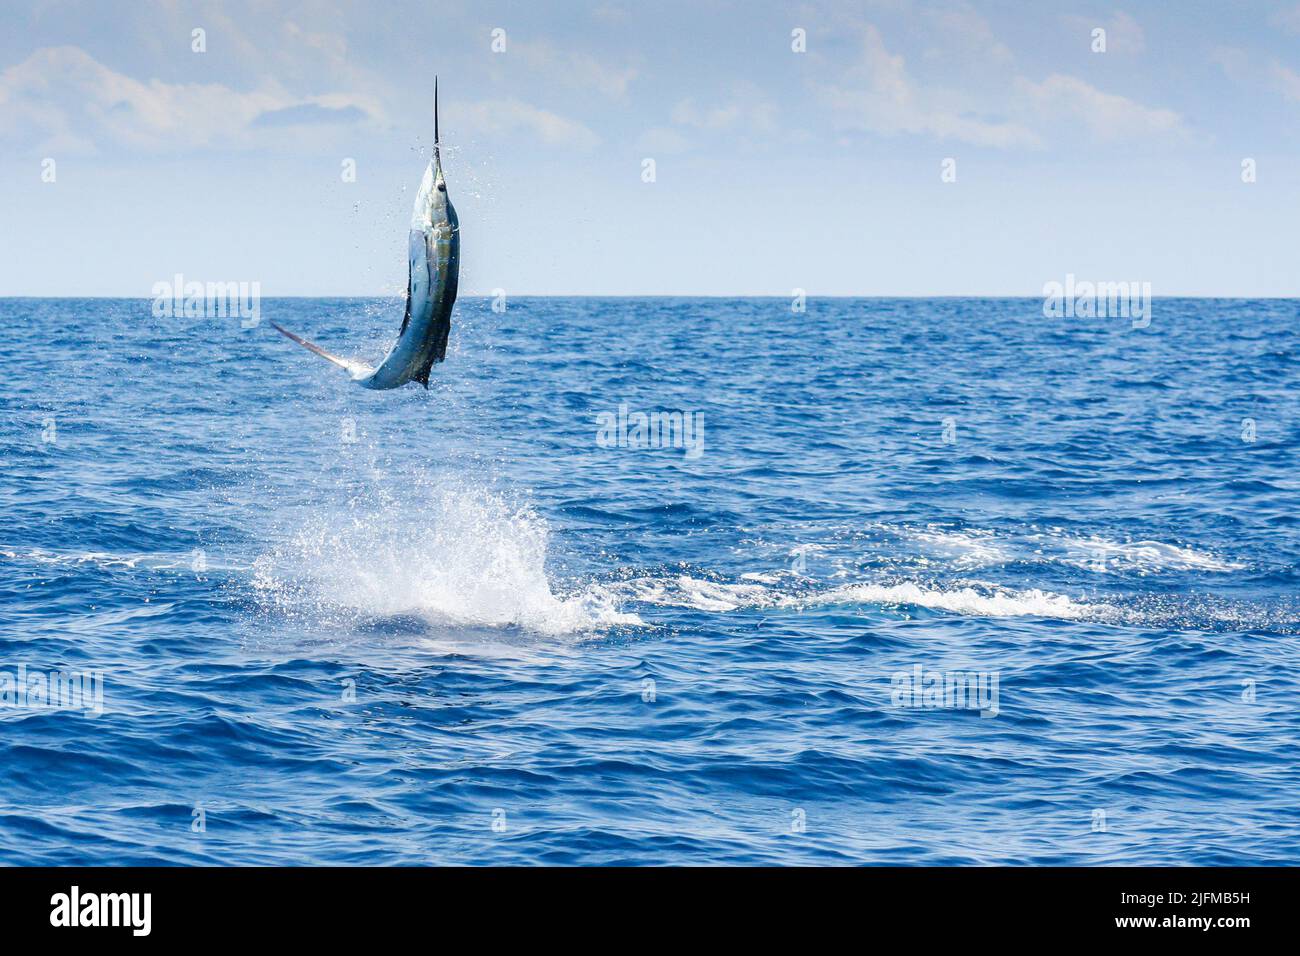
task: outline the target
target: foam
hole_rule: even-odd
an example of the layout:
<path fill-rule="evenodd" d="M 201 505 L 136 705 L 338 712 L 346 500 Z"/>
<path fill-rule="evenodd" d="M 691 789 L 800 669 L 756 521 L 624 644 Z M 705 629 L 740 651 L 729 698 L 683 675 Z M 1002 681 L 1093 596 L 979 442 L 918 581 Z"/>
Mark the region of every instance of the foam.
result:
<path fill-rule="evenodd" d="M 863 604 L 922 607 L 967 615 L 993 617 L 1036 616 L 1066 619 L 1102 618 L 1112 610 L 1107 606 L 1081 603 L 1067 596 L 1038 589 L 1013 590 L 990 584 L 945 586 L 915 582 L 846 584 L 822 591 L 770 586 L 750 580 L 735 584 L 680 575 L 671 577 L 643 577 L 604 586 L 603 591 L 612 601 L 632 601 L 661 606 L 673 606 L 718 613 L 754 608 L 797 607 L 842 604 Z"/>
<path fill-rule="evenodd" d="M 1056 539 L 1065 552 L 1056 559 L 1062 563 L 1101 573 L 1134 571 L 1140 574 L 1155 573 L 1166 570 L 1225 572 L 1243 569 L 1245 565 L 1187 547 L 1151 540 L 1119 542 L 1096 536 L 1085 538 L 1067 536 Z"/>
<path fill-rule="evenodd" d="M 801 604 L 826 604 L 857 603 L 921 607 L 967 615 L 990 617 L 1033 616 L 1066 619 L 1077 619 L 1103 616 L 1109 609 L 1104 606 L 1077 602 L 1067 596 L 1037 589 L 1012 590 L 994 586 L 975 587 L 967 586 L 941 587 L 904 582 L 892 584 L 855 584 L 840 586 L 827 592 L 797 600 Z"/>

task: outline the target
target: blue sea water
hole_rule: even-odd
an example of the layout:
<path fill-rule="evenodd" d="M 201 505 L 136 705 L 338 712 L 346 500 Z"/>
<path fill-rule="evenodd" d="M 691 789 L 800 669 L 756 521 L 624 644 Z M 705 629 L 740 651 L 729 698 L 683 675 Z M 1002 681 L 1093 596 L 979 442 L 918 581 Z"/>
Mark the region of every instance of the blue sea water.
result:
<path fill-rule="evenodd" d="M 460 302 L 448 357 L 426 390 L 370 393 L 270 329 L 270 318 L 345 355 L 380 356 L 401 318 L 395 300 L 264 300 L 258 327 L 230 319 L 154 318 L 150 301 L 1 299 L 0 674 L 101 674 L 102 710 L 56 708 L 13 687 L 0 709 L 0 862 L 20 864 L 1253 864 L 1300 862 L 1300 676 L 1299 305 L 1293 301 L 1156 299 L 1148 329 L 1119 318 L 1044 318 L 1040 299 L 812 299 L 800 315 L 783 299 L 536 299 Z M 924 675 L 973 672 L 997 683 L 996 714 L 899 692 L 918 666 Z M 689 447 L 648 447 L 616 424 L 623 412 L 685 411 L 701 428 Z"/>

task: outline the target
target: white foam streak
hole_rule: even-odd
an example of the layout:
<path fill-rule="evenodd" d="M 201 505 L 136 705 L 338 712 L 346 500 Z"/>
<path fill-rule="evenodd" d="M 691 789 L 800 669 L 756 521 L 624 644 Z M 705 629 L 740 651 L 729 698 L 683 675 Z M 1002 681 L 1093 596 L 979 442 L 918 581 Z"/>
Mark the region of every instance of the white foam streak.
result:
<path fill-rule="evenodd" d="M 1186 547 L 1150 540 L 1130 542 L 1117 542 L 1095 536 L 1087 538 L 1065 537 L 1059 540 L 1065 552 L 1059 559 L 1063 563 L 1101 573 L 1133 571 L 1142 574 L 1171 570 L 1223 572 L 1243 569 L 1243 564 L 1226 560 Z"/>
<path fill-rule="evenodd" d="M 679 575 L 674 577 L 649 577 L 637 578 L 593 588 L 615 602 L 631 601 L 660 606 L 674 606 L 712 612 L 728 612 L 742 608 L 772 605 L 779 600 L 779 592 L 764 585 L 754 583 L 732 584 Z"/>
<path fill-rule="evenodd" d="M 1031 533 L 1001 532 L 979 529 L 950 529 L 932 525 L 919 528 L 903 525 L 876 524 L 869 527 L 883 536 L 886 542 L 897 539 L 920 548 L 921 553 L 913 557 L 925 565 L 937 560 L 957 571 L 1000 566 L 1015 563 L 1070 566 L 1094 573 L 1134 573 L 1145 575 L 1173 571 L 1227 572 L 1243 569 L 1246 565 L 1186 546 L 1153 540 L 1119 541 L 1095 535 L 1085 537 L 1066 533 L 1060 529 Z"/>
<path fill-rule="evenodd" d="M 910 582 L 895 584 L 859 584 L 842 586 L 799 602 L 803 604 L 829 604 L 852 603 L 921 607 L 967 615 L 991 617 L 1033 616 L 1066 619 L 1075 619 L 1098 616 L 1108 608 L 1076 602 L 1067 596 L 1037 589 L 1011 590 L 993 587 L 980 590 L 968 586 L 948 588 L 928 587 Z"/>
<path fill-rule="evenodd" d="M 929 528 L 914 532 L 915 540 L 930 547 L 934 555 L 949 559 L 957 570 L 1004 564 L 1013 559 L 1004 542 L 996 541 L 992 532 L 974 531 L 954 531 Z"/>
<path fill-rule="evenodd" d="M 1037 589 L 1012 590 L 993 585 L 932 586 L 915 582 L 847 584 L 823 591 L 791 591 L 756 583 L 724 583 L 681 575 L 669 578 L 637 578 L 608 585 L 601 589 L 613 601 L 632 601 L 655 605 L 681 607 L 721 614 L 739 609 L 861 604 L 921 607 L 967 615 L 991 617 L 1035 616 L 1065 619 L 1101 618 L 1112 610 L 1108 606 L 1080 603 L 1067 596 Z"/>

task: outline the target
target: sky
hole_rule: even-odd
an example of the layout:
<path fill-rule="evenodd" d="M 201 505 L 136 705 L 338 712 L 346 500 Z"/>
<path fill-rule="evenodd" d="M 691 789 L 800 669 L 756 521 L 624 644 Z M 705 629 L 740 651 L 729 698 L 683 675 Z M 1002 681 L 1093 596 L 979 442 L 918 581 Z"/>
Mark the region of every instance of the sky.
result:
<path fill-rule="evenodd" d="M 406 286 L 406 224 L 433 135 L 433 80 L 439 76 L 444 168 L 462 226 L 462 295 L 792 295 L 1030 295 L 1071 274 L 1085 280 L 1150 282 L 1153 295 L 1300 296 L 1300 1 L 1086 3 L 973 0 L 594 2 L 271 2 L 267 0 L 0 0 L 0 295 L 149 297 L 154 284 L 180 273 L 188 280 L 259 282 L 262 295 L 399 295 Z"/>

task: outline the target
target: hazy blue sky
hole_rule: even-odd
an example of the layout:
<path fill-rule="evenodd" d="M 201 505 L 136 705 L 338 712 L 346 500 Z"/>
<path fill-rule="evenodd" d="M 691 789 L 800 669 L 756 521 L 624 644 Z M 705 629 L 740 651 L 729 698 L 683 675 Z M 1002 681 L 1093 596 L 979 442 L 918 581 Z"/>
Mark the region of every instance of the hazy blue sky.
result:
<path fill-rule="evenodd" d="M 809 2 L 382 2 L 5 2 L 0 3 L 0 295 L 139 295 L 179 271 L 191 279 L 261 281 L 263 294 L 394 294 L 405 288 L 405 227 L 432 133 L 432 76 L 440 74 L 446 176 L 462 222 L 464 292 L 746 294 L 1039 294 L 1045 281 L 1065 278 L 1150 280 L 1154 294 L 1300 295 L 1300 2 L 1212 2 Z M 1242 159 L 1256 160 L 1257 183 L 1242 183 Z M 343 159 L 356 159 L 357 182 L 341 182 Z M 940 181 L 944 159 L 956 159 L 957 182 Z M 1091 52 L 1095 27 L 1106 29 L 1107 52 Z M 806 30 L 806 53 L 791 51 L 793 29 Z M 206 53 L 191 51 L 194 28 L 206 30 Z M 644 158 L 656 160 L 656 182 L 641 181 Z M 491 51 L 493 29 L 505 30 L 506 52 Z M 55 182 L 42 182 L 44 159 L 55 159 Z"/>

